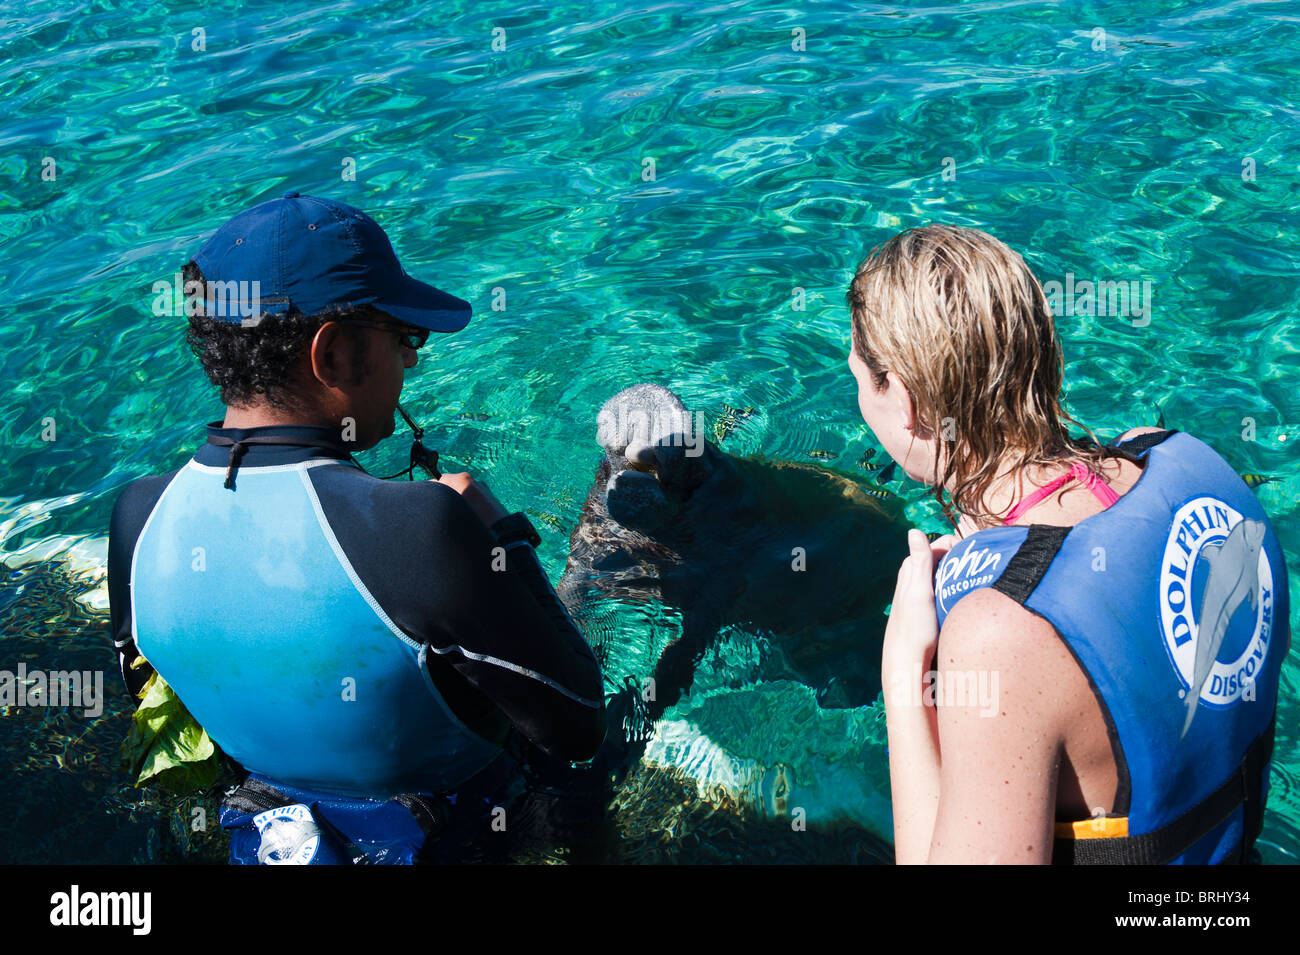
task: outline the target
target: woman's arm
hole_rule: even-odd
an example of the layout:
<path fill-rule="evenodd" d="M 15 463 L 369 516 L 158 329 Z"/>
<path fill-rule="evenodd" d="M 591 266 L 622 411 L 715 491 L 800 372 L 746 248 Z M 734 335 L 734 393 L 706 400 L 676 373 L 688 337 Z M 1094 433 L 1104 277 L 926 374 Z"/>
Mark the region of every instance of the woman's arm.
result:
<path fill-rule="evenodd" d="M 1078 689 L 1078 668 L 1051 625 L 994 590 L 982 589 L 961 600 L 945 621 L 937 671 L 945 694 L 953 687 L 955 705 L 942 705 L 938 711 L 939 742 L 943 755 L 939 783 L 940 796 L 927 861 L 934 863 L 1049 863 L 1052 855 L 1057 785 L 1067 727 L 1063 715 L 1077 708 L 1071 698 Z"/>
<path fill-rule="evenodd" d="M 938 635 L 933 586 L 934 567 L 955 539 L 944 537 L 928 546 L 923 532 L 909 531 L 910 554 L 900 568 L 886 633 L 882 658 L 882 677 L 887 730 L 896 860 L 900 865 L 924 862 L 929 850 L 939 801 L 940 785 L 939 735 L 935 708 L 927 703 L 926 689 Z"/>
<path fill-rule="evenodd" d="M 919 656 L 892 655 L 886 650 L 883 663 L 889 764 L 896 864 L 926 863 L 940 798 L 940 761 L 939 738 L 935 707 L 923 704 L 925 687 L 922 676 L 929 666 L 929 657 L 923 662 Z"/>
<path fill-rule="evenodd" d="M 1078 696 L 1089 692 L 1081 671 L 1050 624 L 994 590 L 981 588 L 961 600 L 946 619 L 936 673 L 931 670 L 939 631 L 933 604 L 933 567 L 950 542 L 943 538 L 927 548 L 922 534 L 909 534 L 910 555 L 900 569 L 882 659 L 897 863 L 1050 863 L 1058 777 L 1070 713 L 1078 714 Z"/>

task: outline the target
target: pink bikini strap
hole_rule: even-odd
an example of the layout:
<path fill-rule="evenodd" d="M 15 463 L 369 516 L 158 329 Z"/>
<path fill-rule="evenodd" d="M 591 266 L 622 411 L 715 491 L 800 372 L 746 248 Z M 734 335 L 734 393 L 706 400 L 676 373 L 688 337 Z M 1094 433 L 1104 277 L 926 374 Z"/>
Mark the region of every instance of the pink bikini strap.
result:
<path fill-rule="evenodd" d="M 1100 500 L 1104 508 L 1109 507 L 1119 500 L 1119 495 L 1081 463 L 1076 462 L 1067 473 L 1060 476 L 1031 494 L 1016 505 L 1003 521 L 1003 525 L 1010 525 L 1028 510 L 1056 491 L 1071 479 L 1080 481 Z"/>
<path fill-rule="evenodd" d="M 1089 470 L 1081 463 L 1076 462 L 1071 468 L 1071 475 L 1084 484 L 1102 504 L 1104 508 L 1108 508 L 1118 501 L 1120 496 L 1097 475 Z"/>
<path fill-rule="evenodd" d="M 1019 502 L 1004 519 L 1003 524 L 1008 525 L 1012 524 L 1025 512 L 1056 491 L 1074 476 L 1072 471 L 1058 477 L 1048 484 L 1040 488 Z"/>

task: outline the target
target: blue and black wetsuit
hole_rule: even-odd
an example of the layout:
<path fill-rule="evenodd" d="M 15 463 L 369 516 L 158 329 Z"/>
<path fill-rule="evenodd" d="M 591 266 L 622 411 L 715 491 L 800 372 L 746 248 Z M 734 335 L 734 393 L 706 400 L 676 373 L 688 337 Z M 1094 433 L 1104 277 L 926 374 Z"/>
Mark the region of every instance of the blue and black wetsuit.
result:
<path fill-rule="evenodd" d="M 432 481 L 384 482 L 361 471 L 330 429 L 300 426 L 229 429 L 209 426 L 210 440 L 283 439 L 297 444 L 247 444 L 233 450 L 210 442 L 177 472 L 137 480 L 124 490 L 113 513 L 108 561 L 112 627 L 124 679 L 134 694 L 148 677 L 149 668 L 129 669 L 138 654 L 146 656 L 222 750 L 257 777 L 311 792 L 382 799 L 409 792 L 442 793 L 454 790 L 498 760 L 512 728 L 551 758 L 582 761 L 594 755 L 603 739 L 604 717 L 600 666 L 549 584 L 527 541 L 502 545 L 454 490 Z M 225 487 L 229 462 L 239 457 L 232 488 Z"/>

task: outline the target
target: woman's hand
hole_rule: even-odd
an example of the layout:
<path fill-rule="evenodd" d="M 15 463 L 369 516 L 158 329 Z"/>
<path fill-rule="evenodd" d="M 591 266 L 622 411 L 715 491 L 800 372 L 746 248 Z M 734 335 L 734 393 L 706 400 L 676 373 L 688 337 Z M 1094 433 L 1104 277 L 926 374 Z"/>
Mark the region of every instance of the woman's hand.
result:
<path fill-rule="evenodd" d="M 937 645 L 939 626 L 934 604 L 934 576 L 937 565 L 958 540 L 952 535 L 946 535 L 931 543 L 919 529 L 912 529 L 908 532 L 909 554 L 900 567 L 885 635 L 884 648 L 885 656 L 910 665 L 913 661 L 929 662 Z"/>

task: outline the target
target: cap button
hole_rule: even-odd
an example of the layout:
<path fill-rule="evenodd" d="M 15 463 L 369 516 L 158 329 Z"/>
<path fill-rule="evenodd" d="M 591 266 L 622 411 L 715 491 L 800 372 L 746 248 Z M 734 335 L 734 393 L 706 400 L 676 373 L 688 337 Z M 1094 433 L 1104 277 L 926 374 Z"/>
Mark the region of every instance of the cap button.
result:
<path fill-rule="evenodd" d="M 298 198 L 301 194 L 297 191 L 287 191 L 281 198 L 287 199 L 291 199 Z"/>

